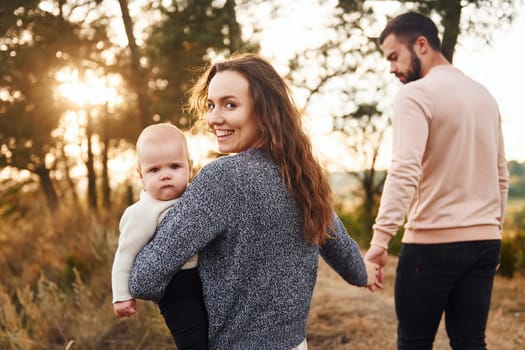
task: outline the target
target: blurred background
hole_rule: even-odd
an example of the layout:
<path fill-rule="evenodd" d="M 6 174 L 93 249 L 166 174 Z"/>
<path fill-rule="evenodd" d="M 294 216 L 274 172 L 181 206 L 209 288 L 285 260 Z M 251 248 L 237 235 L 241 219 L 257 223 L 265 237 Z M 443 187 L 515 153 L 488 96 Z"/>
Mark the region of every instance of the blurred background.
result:
<path fill-rule="evenodd" d="M 117 321 L 111 310 L 110 270 L 118 239 L 118 221 L 124 208 L 138 198 L 140 184 L 135 168 L 134 142 L 143 126 L 168 120 L 186 131 L 197 170 L 218 156 L 208 135 L 191 131 L 195 121 L 184 109 L 189 87 L 205 65 L 236 52 L 258 52 L 269 59 L 290 84 L 319 158 L 330 174 L 337 201 L 337 210 L 352 237 L 366 250 L 390 159 L 390 108 L 400 83 L 388 73 L 388 65 L 381 55 L 375 40 L 389 17 L 410 9 L 427 13 L 439 24 L 445 55 L 459 68 L 486 85 L 500 103 L 511 183 L 505 227 L 500 275 L 507 279 L 522 279 L 525 269 L 525 146 L 522 90 L 516 88 L 517 81 L 524 81 L 525 2 L 521 0 L 423 0 L 419 1 L 281 0 L 0 0 L 0 349 L 164 349 L 174 348 L 157 310 L 150 302 L 139 305 L 141 316 Z M 397 254 L 401 233 L 393 243 L 391 253 Z"/>

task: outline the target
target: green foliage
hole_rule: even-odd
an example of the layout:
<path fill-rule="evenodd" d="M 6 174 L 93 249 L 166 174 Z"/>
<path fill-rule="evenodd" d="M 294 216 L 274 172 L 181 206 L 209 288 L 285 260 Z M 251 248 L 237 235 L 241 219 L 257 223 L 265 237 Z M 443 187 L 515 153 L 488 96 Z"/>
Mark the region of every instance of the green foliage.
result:
<path fill-rule="evenodd" d="M 515 177 L 524 178 L 525 176 L 525 162 L 520 162 L 512 160 L 507 163 L 508 169 L 509 169 L 509 173 L 511 177 Z"/>
<path fill-rule="evenodd" d="M 404 232 L 404 228 L 400 228 L 394 238 L 390 241 L 388 250 L 389 254 L 396 255 L 396 257 L 399 253 L 402 245 L 401 240 Z"/>
<path fill-rule="evenodd" d="M 509 198 L 513 199 L 517 198 L 521 198 L 525 197 L 525 162 L 521 163 L 516 161 L 508 161 L 508 167 L 510 176 L 509 193 Z"/>
<path fill-rule="evenodd" d="M 359 214 L 359 210 L 344 213 L 339 210 L 338 214 L 349 234 L 358 244 L 362 249 L 369 249 L 370 243 L 372 236 L 372 230 L 365 230 L 362 220 L 362 215 Z M 401 240 L 403 233 L 403 228 L 400 228 L 394 238 L 390 241 L 389 248 L 389 254 L 398 255 L 401 245 Z"/>
<path fill-rule="evenodd" d="M 507 212 L 507 218 L 504 227 L 504 235 L 502 243 L 500 274 L 506 277 L 513 277 L 516 272 L 525 272 L 525 206 L 521 205 L 513 208 L 509 206 Z"/>
<path fill-rule="evenodd" d="M 505 237 L 502 242 L 501 259 L 500 264 L 501 262 L 500 268 L 498 272 L 502 275 L 506 277 L 512 278 L 516 272 L 521 271 L 525 271 L 525 231 L 519 231 L 515 236 L 511 237 Z"/>
<path fill-rule="evenodd" d="M 363 232 L 362 226 L 359 222 L 358 218 L 353 215 L 349 213 L 338 213 L 339 216 L 346 229 L 349 234 L 358 244 L 361 248 L 365 249 L 369 247 L 369 243 L 371 238 L 371 232 Z"/>

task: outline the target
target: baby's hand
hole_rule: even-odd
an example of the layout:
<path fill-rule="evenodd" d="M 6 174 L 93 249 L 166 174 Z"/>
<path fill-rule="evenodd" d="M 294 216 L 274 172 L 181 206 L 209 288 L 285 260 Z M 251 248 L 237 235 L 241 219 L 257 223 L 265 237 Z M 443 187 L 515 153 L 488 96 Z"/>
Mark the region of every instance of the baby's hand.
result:
<path fill-rule="evenodd" d="M 378 268 L 379 270 L 379 265 L 370 261 L 366 259 L 364 261 L 366 270 L 368 277 L 367 283 L 366 285 L 367 287 L 375 285 L 377 276 Z"/>
<path fill-rule="evenodd" d="M 134 299 L 129 299 L 131 300 L 122 301 L 118 301 L 113 304 L 113 307 L 115 315 L 119 317 L 125 317 L 134 315 L 137 311 L 136 300 Z"/>

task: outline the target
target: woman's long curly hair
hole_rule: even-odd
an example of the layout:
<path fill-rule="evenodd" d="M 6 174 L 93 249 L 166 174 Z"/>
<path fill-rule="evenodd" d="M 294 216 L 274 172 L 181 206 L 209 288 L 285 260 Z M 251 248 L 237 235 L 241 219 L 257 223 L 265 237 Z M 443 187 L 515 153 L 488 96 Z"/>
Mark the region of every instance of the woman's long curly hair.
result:
<path fill-rule="evenodd" d="M 262 148 L 268 150 L 272 158 L 279 166 L 283 180 L 301 211 L 303 216 L 305 239 L 318 246 L 322 246 L 330 236 L 329 231 L 332 227 L 333 221 L 333 196 L 326 172 L 319 164 L 312 153 L 312 146 L 308 136 L 303 131 L 301 121 L 301 114 L 295 105 L 291 96 L 290 89 L 271 64 L 261 57 L 254 54 L 241 54 L 224 61 L 216 63 L 207 68 L 190 92 L 189 108 L 205 119 L 207 111 L 207 93 L 210 81 L 216 73 L 230 70 L 242 74 L 249 82 L 250 94 L 254 102 L 255 115 L 260 127 L 263 141 Z"/>

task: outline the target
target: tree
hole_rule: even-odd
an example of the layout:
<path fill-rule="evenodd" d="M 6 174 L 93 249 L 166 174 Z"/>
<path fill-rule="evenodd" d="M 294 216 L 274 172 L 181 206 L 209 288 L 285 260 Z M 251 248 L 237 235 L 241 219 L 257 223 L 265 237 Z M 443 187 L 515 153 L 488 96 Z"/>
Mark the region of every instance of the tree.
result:
<path fill-rule="evenodd" d="M 376 72 L 380 57 L 377 53 L 377 46 L 366 34 L 365 30 L 374 17 L 372 9 L 364 7 L 363 2 L 354 1 L 346 4 L 344 8 L 334 8 L 334 16 L 326 35 L 329 40 L 319 47 L 314 47 L 299 53 L 290 60 L 290 78 L 303 99 L 303 110 L 315 116 L 322 113 L 331 118 L 334 133 L 355 161 L 351 164 L 340 164 L 340 168 L 355 178 L 359 184 L 356 194 L 359 199 L 358 221 L 362 223 L 362 232 L 369 232 L 377 210 L 377 205 L 385 178 L 385 173 L 376 169 L 378 157 L 389 122 L 383 112 L 385 105 L 376 98 L 385 94 L 383 90 L 384 78 L 380 78 Z M 311 67 L 317 67 L 314 72 Z"/>
<path fill-rule="evenodd" d="M 83 156 L 88 175 L 88 197 L 91 208 L 98 207 L 98 184 L 102 184 L 103 204 L 109 206 L 109 181 L 108 160 L 123 140 L 133 142 L 143 126 L 158 120 L 170 120 L 182 126 L 189 126 L 189 117 L 183 117 L 181 112 L 183 101 L 192 76 L 191 68 L 203 64 L 213 52 L 218 54 L 240 50 L 242 45 L 240 27 L 236 20 L 234 1 L 230 1 L 217 5 L 214 1 L 177 2 L 171 7 L 162 7 L 167 2 L 151 2 L 147 9 L 151 14 L 162 13 L 162 21 L 151 25 L 148 51 L 159 53 L 150 57 L 134 41 L 132 24 L 125 1 L 120 2 L 130 47 L 119 51 L 107 38 L 106 33 L 109 20 L 100 8 L 102 0 L 60 0 L 43 2 L 26 0 L 0 3 L 0 55 L 1 59 L 0 112 L 0 165 L 29 170 L 38 177 L 51 209 L 55 209 L 58 203 L 58 196 L 52 180 L 53 172 L 69 171 L 70 166 L 65 152 L 61 121 L 67 111 L 74 111 L 85 117 L 88 123 L 81 125 L 85 134 L 78 144 L 88 146 Z M 86 72 L 93 72 L 101 77 L 116 73 L 125 79 L 120 92 L 130 102 L 137 100 L 139 108 L 130 103 L 103 111 L 98 106 L 74 105 L 55 92 L 62 82 L 58 80 L 57 73 L 66 70 L 77 73 L 79 79 L 83 79 Z M 101 149 L 102 181 L 96 181 L 99 176 L 95 162 L 99 161 L 96 149 Z M 159 81 L 169 81 L 169 89 L 159 88 Z M 115 58 L 110 65 L 106 59 L 108 52 Z M 156 120 L 146 108 L 155 109 L 157 114 Z M 67 175 L 60 177 L 71 183 L 72 179 Z M 125 94 L 128 90 L 136 94 Z"/>
<path fill-rule="evenodd" d="M 334 10 L 334 16 L 326 34 L 327 41 L 319 47 L 309 48 L 299 53 L 290 60 L 290 77 L 304 98 L 304 110 L 311 114 L 316 105 L 321 105 L 325 113 L 332 115 L 334 132 L 345 135 L 345 143 L 348 151 L 358 163 L 350 167 L 342 166 L 359 181 L 360 189 L 363 229 L 371 229 L 371 218 L 375 217 L 386 173 L 376 170 L 377 156 L 384 141 L 384 136 L 390 124 L 388 115 L 390 95 L 386 89 L 386 72 L 378 68 L 383 66 L 375 37 L 368 34 L 372 28 L 377 27 L 378 17 L 375 6 L 382 6 L 379 2 L 362 0 L 339 0 Z M 485 42 L 490 42 L 490 32 L 498 23 L 509 24 L 516 12 L 515 6 L 520 0 L 503 0 L 495 7 L 493 1 L 484 0 L 474 1 L 451 1 L 424 0 L 420 1 L 397 1 L 403 8 L 398 9 L 395 14 L 408 9 L 416 10 L 439 17 L 443 33 L 443 49 L 447 57 L 452 61 L 459 34 L 479 37 Z M 362 171 L 355 171 L 357 165 Z M 466 19 L 463 14 L 471 14 Z M 313 73 L 311 67 L 317 67 Z"/>
<path fill-rule="evenodd" d="M 337 133 L 342 134 L 344 145 L 355 157 L 360 157 L 360 164 L 366 164 L 367 166 L 359 170 L 347 170 L 358 182 L 360 186 L 355 191 L 356 196 L 361 199 L 357 214 L 358 220 L 361 224 L 362 233 L 370 232 L 378 209 L 378 205 L 386 177 L 386 173 L 377 169 L 380 146 L 383 142 L 386 126 L 379 123 L 385 119 L 381 117 L 381 111 L 377 109 L 377 105 L 373 103 L 368 105 L 363 103 L 354 111 L 349 115 L 335 117 L 333 130 Z M 347 136 L 352 134 L 352 138 Z"/>
<path fill-rule="evenodd" d="M 454 52 L 460 35 L 462 34 L 479 38 L 483 42 L 490 45 L 492 34 L 495 28 L 503 28 L 510 25 L 517 13 L 518 5 L 522 3 L 522 0 L 450 0 L 446 1 L 436 0 L 421 0 L 417 1 L 409 0 L 400 0 L 399 2 L 408 7 L 429 15 L 436 14 L 441 19 L 440 23 L 442 28 L 442 51 L 449 61 L 453 62 Z"/>
<path fill-rule="evenodd" d="M 55 13 L 43 10 L 39 5 L 39 1 L 15 1 L 8 4 L 3 1 L 0 5 L 1 20 L 0 43 L 1 47 L 0 54 L 0 131 L 0 167 L 9 166 L 30 171 L 38 177 L 49 207 L 53 210 L 58 206 L 57 194 L 49 173 L 55 168 L 53 151 L 56 147 L 56 139 L 53 135 L 63 111 L 59 98 L 54 94 L 54 89 L 57 85 L 56 73 L 68 62 L 78 62 L 83 59 L 88 59 L 92 52 L 97 52 L 97 44 L 101 38 L 99 31 L 92 27 L 90 32 L 86 33 L 80 24 L 69 21 L 68 17 L 77 7 L 68 7 L 72 12 L 66 12 L 60 5 L 64 6 L 64 1 L 60 1 L 57 5 L 60 10 Z"/>
<path fill-rule="evenodd" d="M 133 30 L 133 23 L 129 12 L 128 5 L 126 0 L 119 0 L 119 4 L 121 9 L 123 23 L 128 41 L 128 45 L 131 63 L 130 72 L 130 82 L 137 96 L 137 101 L 142 129 L 152 122 L 152 117 L 149 105 L 148 90 L 148 78 L 145 70 L 140 63 L 141 56 L 136 41 Z"/>

